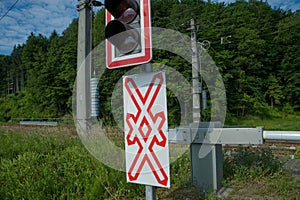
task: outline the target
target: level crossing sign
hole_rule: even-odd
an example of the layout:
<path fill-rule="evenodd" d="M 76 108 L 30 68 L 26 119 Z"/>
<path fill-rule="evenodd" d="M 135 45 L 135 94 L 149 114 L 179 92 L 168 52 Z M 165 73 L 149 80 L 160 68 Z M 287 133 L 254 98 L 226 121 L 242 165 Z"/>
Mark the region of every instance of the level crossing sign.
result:
<path fill-rule="evenodd" d="M 126 174 L 128 182 L 148 185 L 160 187 L 170 187 L 169 153 L 167 112 L 166 91 L 166 85 L 165 72 L 155 72 L 153 73 L 148 73 L 132 75 L 123 77 L 124 114 L 125 145 L 126 159 Z"/>

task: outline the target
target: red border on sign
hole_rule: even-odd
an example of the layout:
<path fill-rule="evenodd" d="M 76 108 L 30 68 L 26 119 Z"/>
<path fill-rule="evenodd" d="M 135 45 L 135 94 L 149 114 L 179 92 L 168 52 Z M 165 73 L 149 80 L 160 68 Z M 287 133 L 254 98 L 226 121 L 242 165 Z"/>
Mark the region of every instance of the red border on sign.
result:
<path fill-rule="evenodd" d="M 124 56 L 124 59 L 120 58 L 120 56 L 118 60 L 114 60 L 113 53 L 113 47 L 111 43 L 107 40 L 106 41 L 106 62 L 107 68 L 111 69 L 130 66 L 135 65 L 141 64 L 149 62 L 152 58 L 152 54 L 151 33 L 151 29 L 150 8 L 150 0 L 143 0 L 144 8 L 144 28 L 143 26 L 144 32 L 144 38 L 145 51 L 143 55 L 139 54 L 136 54 L 136 57 L 132 57 L 128 58 L 129 57 Z M 106 24 L 112 20 L 112 16 L 107 10 L 106 13 Z"/>
<path fill-rule="evenodd" d="M 166 159 L 169 160 L 169 157 L 162 156 L 163 151 L 168 151 L 168 140 L 166 131 L 168 122 L 167 122 L 166 99 L 158 96 L 165 94 L 165 76 L 164 72 L 160 72 L 151 74 L 151 82 L 144 82 L 140 85 L 136 84 L 145 76 L 125 76 L 123 80 L 124 103 L 125 139 L 126 163 L 127 182 L 138 183 L 162 187 L 169 187 L 170 181 L 169 168 L 169 164 L 165 163 Z M 163 101 L 162 106 L 164 110 L 153 110 L 153 106 L 162 103 L 158 101 Z M 141 85 L 145 86 L 145 83 L 147 83 L 146 91 L 142 92 L 140 87 Z M 152 176 L 146 167 L 146 165 L 151 168 Z M 150 178 L 144 179 L 150 174 L 154 180 L 148 179 Z M 126 102 L 131 102 L 129 107 Z M 146 112 L 143 112 L 143 106 Z M 135 147 L 133 152 L 132 146 Z"/>

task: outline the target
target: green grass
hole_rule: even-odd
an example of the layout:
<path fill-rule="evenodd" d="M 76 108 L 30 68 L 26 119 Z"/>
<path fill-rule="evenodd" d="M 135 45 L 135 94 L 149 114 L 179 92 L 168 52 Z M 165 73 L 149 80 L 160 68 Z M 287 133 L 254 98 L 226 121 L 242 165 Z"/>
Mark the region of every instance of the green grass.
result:
<path fill-rule="evenodd" d="M 268 118 L 263 118 L 255 116 L 249 116 L 242 118 L 237 118 L 233 120 L 228 124 L 230 125 L 251 126 L 264 126 L 265 130 L 274 130 L 291 131 L 300 130 L 300 113 L 286 114 L 281 113 L 283 114 L 278 114 L 274 117 Z"/>
<path fill-rule="evenodd" d="M 226 177 L 224 184 L 234 189 L 228 199 L 237 199 L 241 198 L 246 199 L 298 199 L 300 196 L 300 180 L 297 180 L 282 168 L 282 165 L 278 159 L 272 154 L 270 150 L 253 150 L 245 148 L 239 148 L 236 155 L 230 158 L 226 158 L 224 163 L 226 171 L 225 172 Z"/>
<path fill-rule="evenodd" d="M 0 128 L 0 199 L 73 199 L 145 199 L 145 185 L 131 184 L 126 182 L 125 172 L 116 171 L 102 164 L 91 155 L 82 144 L 74 128 L 37 128 L 10 128 L 8 129 Z M 171 164 L 171 178 L 172 189 L 157 189 L 157 196 L 163 199 L 180 199 L 184 197 L 197 197 L 191 199 L 197 199 L 201 198 L 198 191 L 192 187 L 189 181 L 189 172 L 190 168 L 189 161 L 189 155 L 187 152 L 175 162 Z M 111 134 L 111 139 L 118 140 L 114 143 L 119 144 L 120 140 L 124 141 L 124 138 Z"/>
<path fill-rule="evenodd" d="M 124 173 L 114 170 L 103 165 L 95 159 L 87 152 L 74 132 L 73 133 L 68 130 L 47 129 L 29 130 L 0 130 L 0 199 L 137 199 L 144 194 L 144 189 L 141 185 L 127 184 Z"/>
<path fill-rule="evenodd" d="M 299 190 L 300 186 L 300 182 L 291 177 L 290 175 L 285 172 L 278 172 L 274 174 L 266 177 L 259 177 L 251 178 L 250 176 L 248 182 L 242 182 L 238 180 L 231 181 L 232 189 L 233 187 L 233 192 L 229 195 L 228 199 L 299 199 L 300 194 Z"/>
<path fill-rule="evenodd" d="M 127 183 L 125 173 L 111 169 L 102 164 L 88 153 L 78 137 L 74 128 L 62 127 L 54 128 L 0 128 L 0 199 L 104 199 L 145 199 L 145 187 L 142 185 Z M 268 197 L 297 199 L 299 195 L 299 183 L 283 170 L 279 162 L 273 156 L 270 152 L 258 151 L 251 151 L 241 148 L 234 157 L 226 158 L 224 164 L 224 185 L 235 188 L 232 197 L 243 197 L 243 192 L 251 197 L 251 192 L 245 193 L 245 191 L 250 191 L 257 196 L 264 197 Z M 190 184 L 190 167 L 189 152 L 187 152 L 171 164 L 171 189 L 157 188 L 157 199 L 216 199 L 212 194 L 202 195 Z"/>

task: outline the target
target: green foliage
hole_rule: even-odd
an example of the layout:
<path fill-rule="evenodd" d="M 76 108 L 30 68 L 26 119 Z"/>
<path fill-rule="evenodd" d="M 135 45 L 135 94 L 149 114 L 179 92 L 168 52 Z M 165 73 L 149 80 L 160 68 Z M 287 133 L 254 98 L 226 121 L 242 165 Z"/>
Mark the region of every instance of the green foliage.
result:
<path fill-rule="evenodd" d="M 171 181 L 172 186 L 181 186 L 181 184 L 189 184 L 190 180 L 190 177 L 186 175 L 190 173 L 190 158 L 188 152 L 184 153 L 186 154 L 181 155 L 175 162 L 171 163 L 170 167 L 171 175 L 172 178 Z"/>
<path fill-rule="evenodd" d="M 273 117 L 274 110 L 281 110 L 285 105 L 289 105 L 293 111 L 300 111 L 300 74 L 299 70 L 300 56 L 299 44 L 300 38 L 300 19 L 299 12 L 284 11 L 279 9 L 272 9 L 267 2 L 255 0 L 251 1 L 238 1 L 229 4 L 198 0 L 185 0 L 181 1 L 173 0 L 152 0 L 152 23 L 154 27 L 162 27 L 176 30 L 184 34 L 189 35 L 190 18 L 194 18 L 199 26 L 197 37 L 199 42 L 206 40 L 210 41 L 208 52 L 215 62 L 222 76 L 226 90 L 228 116 L 237 117 L 244 117 L 248 115 L 256 115 L 263 119 Z M 12 118 L 23 117 L 60 117 L 70 113 L 72 108 L 72 91 L 76 74 L 77 58 L 77 39 L 78 23 L 75 19 L 60 37 L 54 30 L 49 39 L 42 35 L 29 35 L 25 44 L 16 46 L 10 56 L 0 56 L 0 121 L 7 121 Z M 106 70 L 101 79 L 100 89 L 101 117 L 105 120 L 107 125 L 115 125 L 111 110 L 112 91 L 116 83 L 130 68 L 114 70 Z M 183 59 L 168 52 L 154 49 L 152 63 L 166 65 L 175 69 L 185 76 L 187 80 L 191 81 L 191 66 Z M 93 13 L 92 41 L 94 47 L 104 40 L 105 9 L 100 9 L 97 13 Z M 171 126 L 178 124 L 178 115 L 179 107 L 173 94 L 168 91 L 168 101 L 169 121 Z M 209 111 L 204 111 L 202 114 L 205 119 L 210 120 Z M 180 51 L 181 46 L 174 41 L 174 45 Z M 211 95 L 211 99 L 218 97 Z"/>
<path fill-rule="evenodd" d="M 252 198 L 267 199 L 297 199 L 299 196 L 299 187 L 300 181 L 295 179 L 288 172 L 284 171 L 279 160 L 274 157 L 270 150 L 262 149 L 249 149 L 240 147 L 238 150 L 230 155 L 228 153 L 225 157 L 224 166 L 224 177 L 225 175 L 224 185 L 234 189 L 229 196 L 228 199 Z"/>
<path fill-rule="evenodd" d="M 268 78 L 268 82 L 269 86 L 268 87 L 265 96 L 266 94 L 266 99 L 269 99 L 269 103 L 271 106 L 272 109 L 275 105 L 280 105 L 282 99 L 284 99 L 283 90 L 282 90 L 283 88 L 284 87 L 280 86 L 279 82 L 276 78 L 275 76 L 271 75 Z"/>
<path fill-rule="evenodd" d="M 6 95 L 1 95 L 2 102 L 0 112 L 3 113 L 1 121 L 7 121 L 12 118 L 25 117 L 25 118 L 44 117 L 60 117 L 71 112 L 71 102 L 73 86 L 76 74 L 77 50 L 77 24 L 75 19 L 68 29 L 64 31 L 63 36 L 60 36 L 54 31 L 48 39 L 41 35 L 36 36 L 32 33 L 28 38 L 26 44 L 22 46 L 15 47 L 11 56 L 6 58 L 12 63 L 10 65 L 6 64 L 1 66 L 2 70 L 8 69 L 5 73 L 9 75 L 1 86 L 7 91 Z M 12 84 L 9 89 L 5 88 L 7 80 Z"/>
<path fill-rule="evenodd" d="M 234 155 L 227 156 L 225 157 L 224 166 L 224 175 L 225 179 L 230 179 L 234 178 L 246 182 L 250 179 L 254 179 L 258 177 L 270 176 L 278 172 L 282 169 L 280 162 L 275 158 L 270 150 L 260 149 L 251 150 L 251 149 L 239 147 L 236 152 L 232 153 Z"/>
<path fill-rule="evenodd" d="M 226 124 L 231 125 L 252 126 L 263 126 L 265 130 L 274 130 L 291 131 L 295 131 L 300 130 L 300 126 L 299 119 L 300 121 L 300 116 L 299 112 L 289 112 L 277 110 L 272 110 L 268 112 L 270 113 L 268 114 L 272 117 L 270 118 L 262 118 L 258 116 L 253 116 L 249 115 L 243 118 L 237 118 L 229 115 L 227 118 Z M 290 110 L 290 106 L 285 106 L 285 109 Z"/>
<path fill-rule="evenodd" d="M 298 145 L 296 148 L 296 153 L 295 151 L 294 155 L 296 159 L 300 159 L 300 148 Z"/>

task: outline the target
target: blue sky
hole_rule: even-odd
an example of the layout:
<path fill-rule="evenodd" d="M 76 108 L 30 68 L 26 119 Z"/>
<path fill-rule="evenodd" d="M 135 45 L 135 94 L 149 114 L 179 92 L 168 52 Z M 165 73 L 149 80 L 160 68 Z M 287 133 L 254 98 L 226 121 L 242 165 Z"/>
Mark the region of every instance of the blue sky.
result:
<path fill-rule="evenodd" d="M 9 11 L 7 15 L 3 18 L 2 17 L 7 11 L 17 0 L 0 0 L 0 31 L 0 54 L 10 55 L 15 44 L 21 44 L 25 43 L 27 38 L 32 31 L 36 35 L 40 33 L 43 35 L 48 37 L 53 31 L 55 29 L 59 34 L 69 26 L 73 19 L 77 17 L 78 14 L 76 8 L 77 0 L 19 0 L 13 8 L 13 9 Z"/>
<path fill-rule="evenodd" d="M 290 10 L 294 11 L 300 9 L 300 0 L 264 0 L 262 1 L 267 1 L 269 5 L 271 5 L 272 8 L 280 8 L 286 10 Z M 234 2 L 237 0 L 212 0 L 212 2 Z"/>
<path fill-rule="evenodd" d="M 25 43 L 27 38 L 32 31 L 35 34 L 41 34 L 47 37 L 52 33 L 54 29 L 60 34 L 67 28 L 74 18 L 78 17 L 78 13 L 75 6 L 78 4 L 78 0 L 0 0 L 0 7 L 0 54 L 6 55 L 10 55 L 14 45 Z M 273 7 L 285 9 L 290 9 L 294 11 L 300 8 L 300 0 L 268 0 L 268 3 Z M 234 2 L 234 0 L 213 0 L 213 2 Z M 15 2 L 16 4 L 7 14 L 4 18 L 3 16 Z"/>

